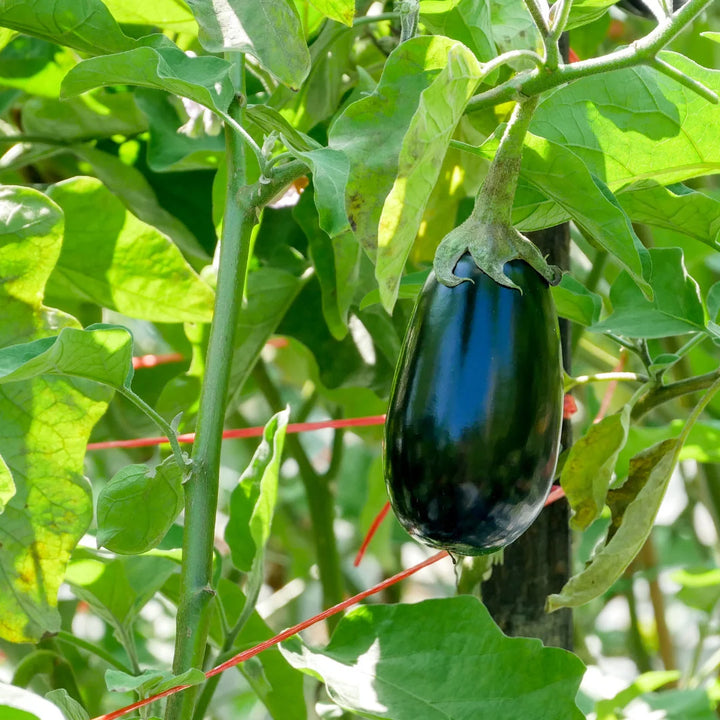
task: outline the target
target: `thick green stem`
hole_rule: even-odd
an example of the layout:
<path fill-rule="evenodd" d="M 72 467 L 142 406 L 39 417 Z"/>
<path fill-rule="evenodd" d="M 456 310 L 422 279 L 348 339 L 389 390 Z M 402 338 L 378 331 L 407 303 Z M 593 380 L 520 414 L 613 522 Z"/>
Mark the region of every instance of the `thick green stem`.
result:
<path fill-rule="evenodd" d="M 539 99 L 538 97 L 531 97 L 517 104 L 508 123 L 493 161 L 475 203 L 472 215 L 479 221 L 497 222 L 512 226 L 512 208 L 520 171 L 523 142 Z"/>
<path fill-rule="evenodd" d="M 177 675 L 192 667 L 202 667 L 206 646 L 211 605 L 214 594 L 212 579 L 215 519 L 217 507 L 221 442 L 238 311 L 242 300 L 252 231 L 256 221 L 255 205 L 247 200 L 248 191 L 245 185 L 245 158 L 243 141 L 231 128 L 226 126 L 227 184 L 214 313 L 207 353 L 207 365 L 202 387 L 190 480 L 185 485 L 185 522 L 180 602 L 178 608 L 174 671 Z M 178 720 L 191 717 L 193 703 L 197 690 L 193 688 L 175 697 L 168 704 L 166 720 Z M 230 111 L 237 122 L 242 122 L 242 110 L 235 102 Z"/>
<path fill-rule="evenodd" d="M 233 627 L 227 632 L 220 652 L 214 663 L 216 665 L 223 663 L 235 654 L 234 645 L 235 641 L 256 608 L 257 602 L 264 578 L 264 561 L 263 552 L 254 561 L 246 591 L 246 600 L 240 616 Z M 193 720 L 202 720 L 219 683 L 221 675 L 217 674 L 208 679 L 203 688 L 194 711 Z"/>
<path fill-rule="evenodd" d="M 304 486 L 309 506 L 320 579 L 323 593 L 323 603 L 326 608 L 342 601 L 344 593 L 344 584 L 334 530 L 334 499 L 327 479 L 320 476 L 312 465 L 297 435 L 288 435 L 285 440 L 286 446 L 298 464 L 300 476 Z M 259 388 L 274 412 L 283 408 L 284 404 L 264 365 L 259 361 L 253 373 Z M 337 621 L 330 618 L 327 623 L 331 629 L 336 625 Z"/>
<path fill-rule="evenodd" d="M 648 35 L 624 48 L 604 56 L 561 66 L 550 72 L 545 72 L 538 69 L 520 73 L 504 83 L 471 99 L 467 106 L 468 111 L 478 110 L 524 97 L 531 97 L 584 77 L 644 64 L 651 64 L 659 51 L 675 38 L 696 16 L 711 4 L 714 0 L 690 0 L 679 11 L 658 26 Z"/>
<path fill-rule="evenodd" d="M 689 378 L 650 390 L 647 394 L 638 401 L 632 411 L 632 419 L 637 420 L 656 407 L 684 395 L 704 390 L 712 386 L 720 377 L 720 369 L 706 374 Z"/>

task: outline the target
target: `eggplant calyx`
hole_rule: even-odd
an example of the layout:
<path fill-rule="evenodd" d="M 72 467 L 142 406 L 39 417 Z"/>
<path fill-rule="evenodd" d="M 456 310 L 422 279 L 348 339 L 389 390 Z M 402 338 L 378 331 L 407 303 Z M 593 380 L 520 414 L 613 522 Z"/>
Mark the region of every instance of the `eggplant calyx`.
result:
<path fill-rule="evenodd" d="M 457 263 L 462 256 L 469 253 L 479 269 L 499 284 L 514 289 L 520 289 L 504 272 L 504 264 L 515 259 L 522 259 L 532 267 L 551 285 L 556 285 L 561 281 L 562 271 L 556 266 L 548 264 L 536 245 L 514 228 L 502 222 L 487 222 L 472 216 L 449 233 L 442 241 L 437 249 L 434 260 L 434 270 L 437 280 L 448 287 L 454 287 L 466 281 L 473 282 L 470 278 L 457 276 L 454 272 Z"/>

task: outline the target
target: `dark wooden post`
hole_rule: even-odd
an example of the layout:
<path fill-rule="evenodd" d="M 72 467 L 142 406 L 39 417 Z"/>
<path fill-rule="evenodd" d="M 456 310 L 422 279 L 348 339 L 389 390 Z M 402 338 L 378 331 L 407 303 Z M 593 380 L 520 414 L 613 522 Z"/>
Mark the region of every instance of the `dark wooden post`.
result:
<path fill-rule="evenodd" d="M 566 501 L 562 500 L 546 508 L 527 532 L 505 550 L 503 564 L 494 566 L 491 578 L 482 585 L 482 598 L 499 627 L 508 635 L 540 638 L 545 644 L 568 649 L 572 649 L 572 614 L 567 608 L 548 615 L 544 609 L 546 595 L 559 591 L 570 575 L 570 534 L 568 524 L 568 509 Z M 534 233 L 529 236 L 553 264 L 567 269 L 569 258 L 569 227 L 564 225 Z M 561 320 L 561 332 L 565 367 L 569 373 L 569 327 Z M 567 448 L 571 442 L 569 422 L 563 424 L 562 447 Z"/>

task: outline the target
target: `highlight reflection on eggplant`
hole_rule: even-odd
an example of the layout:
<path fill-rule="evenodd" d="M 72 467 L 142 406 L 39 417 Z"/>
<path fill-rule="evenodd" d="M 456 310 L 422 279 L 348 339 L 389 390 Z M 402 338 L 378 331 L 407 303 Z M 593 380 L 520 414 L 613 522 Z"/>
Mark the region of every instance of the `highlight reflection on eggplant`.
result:
<path fill-rule="evenodd" d="M 540 275 L 522 260 L 509 261 L 503 270 L 522 291 L 501 286 L 479 270 L 467 253 L 457 264 L 455 274 L 472 280 L 451 288 L 438 283 L 432 272 L 419 295 L 397 366 L 385 428 L 385 479 L 395 513 L 408 532 L 427 544 L 465 555 L 486 554 L 512 542 L 529 527 L 541 510 L 552 483 L 559 450 L 563 398 L 560 340 L 556 313 L 548 285 Z"/>

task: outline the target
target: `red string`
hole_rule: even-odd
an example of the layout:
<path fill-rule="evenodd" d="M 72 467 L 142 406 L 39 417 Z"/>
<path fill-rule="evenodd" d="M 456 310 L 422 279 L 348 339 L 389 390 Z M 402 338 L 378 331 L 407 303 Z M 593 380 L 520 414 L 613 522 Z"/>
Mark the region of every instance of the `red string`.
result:
<path fill-rule="evenodd" d="M 367 532 L 359 550 L 356 555 L 354 562 L 355 567 L 359 566 L 370 542 L 391 508 L 390 502 L 386 502 L 384 506 L 376 516 Z M 554 485 L 545 502 L 544 508 L 565 497 L 564 491 L 560 485 Z"/>
<path fill-rule="evenodd" d="M 353 564 L 356 568 L 360 564 L 367 548 L 370 542 L 391 508 L 390 502 L 387 502 L 382 509 L 376 516 L 371 525 L 364 539 L 360 548 L 357 553 Z"/>
<path fill-rule="evenodd" d="M 358 594 L 324 611 L 313 617 L 285 630 L 271 638 L 255 646 L 236 655 L 232 658 L 205 673 L 206 678 L 210 678 L 255 656 L 264 650 L 272 647 L 315 624 L 342 611 L 366 598 L 383 590 L 447 556 L 447 551 L 441 551 L 418 564 L 397 574 Z M 188 685 L 181 685 L 136 702 L 132 704 L 95 718 L 92 720 L 115 720 L 125 714 L 163 698 L 188 688 Z"/>
<path fill-rule="evenodd" d="M 134 370 L 154 367 L 158 365 L 181 362 L 185 360 L 184 356 L 179 353 L 171 353 L 162 355 L 149 354 L 132 358 L 132 363 Z"/>
<path fill-rule="evenodd" d="M 363 417 L 329 420 L 325 421 L 288 424 L 286 433 L 295 433 L 316 431 L 328 428 L 339 428 L 372 426 L 385 424 L 385 415 Z M 150 437 L 128 440 L 118 440 L 89 443 L 86 449 L 91 450 L 118 448 L 133 448 L 160 445 L 168 442 L 167 437 Z M 223 431 L 222 439 L 230 439 L 258 437 L 262 436 L 264 429 L 263 425 L 255 427 Z M 178 442 L 183 443 L 194 443 L 195 433 L 186 433 L 178 436 Z"/>

